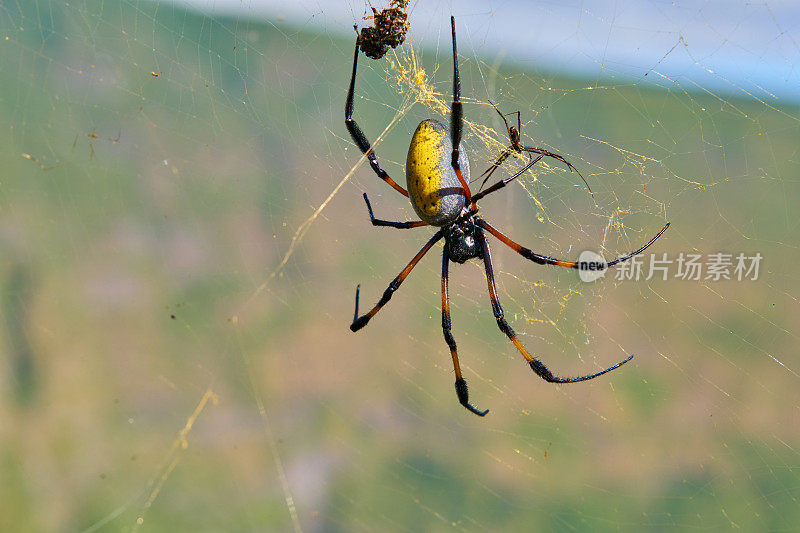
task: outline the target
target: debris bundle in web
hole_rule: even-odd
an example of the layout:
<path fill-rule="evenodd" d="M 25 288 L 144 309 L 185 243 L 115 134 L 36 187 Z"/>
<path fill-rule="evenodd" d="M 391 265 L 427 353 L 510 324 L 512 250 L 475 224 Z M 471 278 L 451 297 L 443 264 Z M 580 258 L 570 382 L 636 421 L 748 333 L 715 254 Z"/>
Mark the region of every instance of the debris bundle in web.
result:
<path fill-rule="evenodd" d="M 369 57 L 373 59 L 380 59 L 387 53 L 390 48 L 394 48 L 403 43 L 409 27 L 406 10 L 409 0 L 391 0 L 388 8 L 379 12 L 373 7 L 373 26 L 361 28 L 359 39 L 361 50 Z"/>

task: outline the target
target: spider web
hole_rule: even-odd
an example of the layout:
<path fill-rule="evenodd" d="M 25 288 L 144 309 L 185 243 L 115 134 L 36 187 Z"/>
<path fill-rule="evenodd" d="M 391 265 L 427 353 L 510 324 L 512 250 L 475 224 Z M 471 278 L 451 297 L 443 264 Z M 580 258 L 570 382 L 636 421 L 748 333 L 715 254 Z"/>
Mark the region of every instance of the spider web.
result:
<path fill-rule="evenodd" d="M 493 321 L 481 264 L 451 267 L 453 330 L 474 404 L 492 411 L 482 420 L 459 407 L 440 325 L 440 248 L 433 249 L 369 326 L 354 336 L 349 330 L 355 285 L 361 283 L 362 306 L 370 305 L 431 234 L 429 227 L 404 231 L 370 226 L 360 193 L 368 192 L 378 218 L 415 219 L 410 204 L 375 177 L 348 136 L 342 120 L 353 50 L 352 24 L 368 24 L 364 2 L 295 4 L 85 0 L 70 3 L 14 0 L 0 4 L 0 121 L 3 354 L 0 412 L 0 530 L 210 529 L 326 530 L 410 530 L 720 528 L 791 530 L 798 521 L 798 295 L 789 269 L 798 262 L 798 136 L 798 11 L 784 3 L 573 4 L 411 2 L 408 41 L 379 62 L 360 57 L 355 116 L 388 172 L 402 184 L 409 136 L 423 117 L 446 121 L 452 81 L 449 14 L 457 15 L 467 146 L 475 179 L 509 141 L 490 99 L 505 113 L 520 111 L 524 143 L 560 152 L 586 176 L 594 195 L 563 164 L 545 159 L 513 184 L 481 201 L 481 215 L 513 239 L 543 254 L 571 260 L 587 249 L 611 258 L 639 248 L 668 221 L 673 225 L 650 249 L 656 254 L 762 254 L 758 280 L 701 280 L 659 279 L 580 281 L 574 271 L 533 265 L 491 239 L 501 301 L 519 339 L 557 375 L 593 373 L 634 353 L 631 363 L 594 381 L 554 387 L 535 377 Z M 525 161 L 511 157 L 495 177 L 520 169 Z"/>

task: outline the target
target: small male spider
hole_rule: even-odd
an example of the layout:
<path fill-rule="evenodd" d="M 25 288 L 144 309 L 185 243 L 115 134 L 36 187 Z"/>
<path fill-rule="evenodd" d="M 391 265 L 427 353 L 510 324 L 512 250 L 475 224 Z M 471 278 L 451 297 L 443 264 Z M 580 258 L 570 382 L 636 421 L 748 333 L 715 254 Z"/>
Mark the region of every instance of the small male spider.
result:
<path fill-rule="evenodd" d="M 351 78 L 345 106 L 345 124 L 354 142 L 366 156 L 374 172 L 391 187 L 410 199 L 413 208 L 421 220 L 399 222 L 376 219 L 366 194 L 363 195 L 372 225 L 407 229 L 430 225 L 439 229 L 389 285 L 376 305 L 360 317 L 358 311 L 360 285 L 356 290 L 354 319 L 349 328 L 354 332 L 364 327 L 390 299 L 411 271 L 436 242 L 444 238 L 441 285 L 443 334 L 450 350 L 456 379 L 455 388 L 459 402 L 472 413 L 484 417 L 489 410 L 479 411 L 469 402 L 467 385 L 461 373 L 455 340 L 451 332 L 448 289 L 448 269 L 450 261 L 462 264 L 473 257 L 483 261 L 494 315 L 500 330 L 507 336 L 538 376 L 550 383 L 571 383 L 589 380 L 616 369 L 630 360 L 632 355 L 614 365 L 593 374 L 570 378 L 556 376 L 540 361 L 529 354 L 505 319 L 498 297 L 489 246 L 484 232 L 491 234 L 523 257 L 541 265 L 553 265 L 577 269 L 603 270 L 641 254 L 669 228 L 669 222 L 646 244 L 634 252 L 605 263 L 588 264 L 561 260 L 538 254 L 518 244 L 477 215 L 477 202 L 487 195 L 504 187 L 546 156 L 575 168 L 561 156 L 543 149 L 522 146 L 519 137 L 519 116 L 517 129 L 506 124 L 511 146 L 503 150 L 493 165 L 484 173 L 488 178 L 512 152 L 537 154 L 518 172 L 473 195 L 469 187 L 469 164 L 462 140 L 463 118 L 457 57 L 455 21 L 451 16 L 453 56 L 453 89 L 449 130 L 437 120 L 429 119 L 421 121 L 412 137 L 406 163 L 407 190 L 395 182 L 380 166 L 371 144 L 352 117 L 355 83 L 360 42 L 357 36 Z"/>
<path fill-rule="evenodd" d="M 494 172 L 505 160 L 509 156 L 514 152 L 519 154 L 526 153 L 533 153 L 553 158 L 563 163 L 569 168 L 577 173 L 591 194 L 593 194 L 589 185 L 583 176 L 573 165 L 560 155 L 542 148 L 523 146 L 520 141 L 521 123 L 521 115 L 519 111 L 503 114 L 493 102 L 489 102 L 500 116 L 503 121 L 509 137 L 510 142 L 510 146 L 504 149 L 492 166 L 480 176 L 485 178 L 481 184 L 481 189 L 489 179 Z M 517 127 L 509 126 L 506 116 L 517 114 Z"/>

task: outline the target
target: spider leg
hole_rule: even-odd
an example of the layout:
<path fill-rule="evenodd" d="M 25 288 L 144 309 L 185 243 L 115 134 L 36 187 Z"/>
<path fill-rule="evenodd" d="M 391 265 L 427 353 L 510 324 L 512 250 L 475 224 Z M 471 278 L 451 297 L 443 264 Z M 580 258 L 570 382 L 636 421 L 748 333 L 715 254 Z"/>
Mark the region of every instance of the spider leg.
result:
<path fill-rule="evenodd" d="M 483 258 L 488 286 L 493 312 L 499 328 L 511 341 L 526 360 L 533 371 L 545 381 L 553 383 L 571 383 L 589 380 L 614 370 L 632 359 L 633 355 L 612 366 L 593 374 L 578 377 L 568 378 L 556 376 L 539 360 L 531 356 L 518 339 L 515 333 L 505 319 L 503 310 L 498 298 L 489 246 L 482 229 L 478 228 L 475 233 L 483 249 Z"/>
<path fill-rule="evenodd" d="M 359 50 L 359 41 L 357 37 L 355 46 L 355 50 L 352 73 L 345 106 L 345 124 L 354 142 L 362 152 L 367 155 L 371 167 L 378 177 L 403 195 L 408 197 L 407 190 L 395 182 L 380 166 L 371 144 L 356 122 L 352 117 L 354 104 L 353 105 Z"/>
<path fill-rule="evenodd" d="M 477 203 L 481 199 L 489 194 L 498 190 L 506 186 L 510 182 L 517 178 L 524 173 L 545 156 L 539 155 L 537 158 L 533 159 L 524 167 L 511 176 L 500 181 L 494 184 L 485 190 L 478 193 L 473 197 L 473 202 Z"/>
<path fill-rule="evenodd" d="M 521 150 L 525 152 L 540 154 L 560 161 L 573 171 L 578 174 L 586 186 L 591 195 L 593 196 L 593 191 L 584 177 L 577 169 L 574 165 L 567 161 L 564 157 L 560 155 L 541 148 L 533 147 L 521 146 Z"/>
<path fill-rule="evenodd" d="M 507 121 L 506 116 L 506 115 L 501 112 L 496 104 L 494 104 L 491 100 L 487 100 L 488 102 L 495 110 L 499 115 L 503 121 L 508 132 L 510 138 L 510 128 Z M 516 113 L 519 118 L 520 114 L 520 111 L 516 111 L 518 112 L 510 113 L 512 115 Z"/>
<path fill-rule="evenodd" d="M 671 225 L 668 222 L 651 240 L 639 249 L 629 254 L 616 259 L 611 261 L 606 264 L 606 267 L 609 267 L 625 261 L 643 252 L 647 248 L 655 242 L 667 229 Z"/>
<path fill-rule="evenodd" d="M 476 224 L 490 233 L 523 257 L 532 261 L 538 264 L 547 264 L 564 267 L 578 269 L 584 268 L 579 262 L 560 260 L 538 254 L 529 249 L 522 246 L 512 240 L 504 234 L 482 219 L 477 219 Z M 656 241 L 666 230 L 671 224 L 667 223 L 650 241 L 636 251 L 603 264 L 598 265 L 594 265 L 595 269 L 603 270 L 640 254 Z"/>
<path fill-rule="evenodd" d="M 500 116 L 504 123 L 511 142 L 512 148 L 517 147 L 519 142 L 519 134 L 522 128 L 521 125 L 521 112 L 519 111 L 511 112 L 507 114 L 502 113 L 499 109 L 497 105 L 490 100 L 488 100 L 488 103 L 493 106 L 493 107 Z M 516 135 L 512 134 L 512 129 L 509 125 L 506 117 L 515 114 L 517 115 L 517 122 Z"/>
<path fill-rule="evenodd" d="M 359 301 L 360 285 L 356 288 L 355 304 L 354 319 L 350 327 L 351 331 L 355 332 L 364 327 L 369 321 L 391 298 L 393 294 L 400 286 L 404 280 L 415 266 L 437 241 L 444 237 L 441 230 L 434 234 L 431 238 L 414 257 L 404 269 L 397 275 L 384 292 L 378 303 L 367 313 L 361 316 L 358 315 L 358 307 Z"/>
<path fill-rule="evenodd" d="M 451 331 L 451 322 L 449 306 L 448 283 L 448 276 L 449 257 L 446 245 L 443 250 L 442 263 L 442 277 L 441 281 L 442 301 L 442 327 L 445 340 L 450 350 L 456 378 L 455 387 L 459 402 L 469 411 L 481 417 L 485 416 L 490 410 L 480 411 L 469 403 L 468 394 L 468 388 L 466 382 L 462 377 L 461 371 L 458 358 L 456 342 Z"/>
<path fill-rule="evenodd" d="M 379 226 L 392 227 L 400 229 L 409 229 L 429 225 L 425 222 L 421 221 L 391 221 L 376 219 L 374 216 L 372 208 L 366 193 L 363 193 L 363 197 L 366 203 L 368 210 L 371 222 L 373 226 Z"/>
<path fill-rule="evenodd" d="M 458 68 L 457 55 L 455 20 L 451 15 L 452 42 L 453 48 L 453 66 L 454 70 L 453 81 L 453 99 L 451 105 L 451 130 L 452 152 L 451 164 L 460 183 L 464 190 L 466 205 L 471 204 L 471 192 L 469 187 L 462 174 L 459 161 L 460 147 L 463 125 L 463 111 L 462 104 L 460 100 L 460 80 Z"/>
<path fill-rule="evenodd" d="M 483 188 L 486 183 L 491 177 L 491 176 L 495 171 L 508 157 L 512 152 L 512 148 L 505 148 L 501 153 L 495 161 L 492 166 L 482 173 L 480 177 L 485 177 L 481 184 L 479 190 Z"/>

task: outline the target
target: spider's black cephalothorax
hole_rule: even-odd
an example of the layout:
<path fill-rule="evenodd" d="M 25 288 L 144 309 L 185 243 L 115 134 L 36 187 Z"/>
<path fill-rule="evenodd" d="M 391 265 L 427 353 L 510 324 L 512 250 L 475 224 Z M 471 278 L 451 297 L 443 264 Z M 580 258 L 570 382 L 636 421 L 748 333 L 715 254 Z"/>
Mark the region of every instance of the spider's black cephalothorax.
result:
<path fill-rule="evenodd" d="M 445 239 L 445 245 L 448 251 L 450 260 L 457 263 L 462 264 L 472 258 L 481 257 L 482 251 L 475 234 L 477 217 L 473 214 L 468 213 L 458 219 L 449 226 L 443 228 Z"/>
<path fill-rule="evenodd" d="M 345 106 L 345 124 L 354 142 L 365 155 L 376 175 L 399 193 L 409 198 L 421 220 L 393 221 L 376 218 L 366 194 L 363 195 L 372 225 L 405 229 L 431 226 L 438 229 L 385 290 L 379 301 L 366 314 L 359 314 L 360 285 L 356 290 L 354 314 L 350 329 L 355 332 L 364 327 L 388 302 L 423 256 L 440 240 L 444 239 L 441 282 L 443 335 L 450 350 L 456 380 L 455 387 L 459 402 L 469 411 L 479 416 L 485 416 L 489 410 L 478 410 L 469 401 L 467 383 L 462 376 L 455 339 L 452 333 L 448 285 L 450 262 L 462 264 L 476 257 L 483 262 L 493 314 L 499 327 L 525 359 L 535 374 L 550 383 L 571 383 L 593 379 L 617 368 L 629 361 L 632 355 L 612 366 L 588 375 L 567 378 L 554 375 L 545 365 L 526 350 L 506 320 L 499 300 L 490 248 L 486 235 L 491 235 L 523 257 L 538 264 L 583 269 L 582 263 L 557 259 L 536 253 L 512 240 L 485 220 L 477 216 L 477 202 L 488 195 L 503 188 L 523 174 L 545 156 L 555 159 L 578 171 L 561 156 L 542 148 L 523 146 L 520 140 L 521 120 L 517 111 L 517 127 L 510 126 L 504 114 L 497 110 L 504 122 L 509 136 L 510 146 L 502 151 L 493 164 L 483 175 L 485 184 L 492 174 L 513 153 L 530 154 L 530 160 L 522 169 L 473 195 L 470 190 L 468 160 L 462 143 L 463 117 L 457 59 L 455 21 L 451 16 L 453 55 L 453 96 L 450 115 L 450 129 L 434 120 L 423 120 L 412 138 L 406 169 L 408 190 L 396 183 L 380 165 L 372 146 L 353 117 L 355 84 L 360 41 L 356 40 L 352 74 Z M 661 231 L 646 244 L 636 251 L 600 265 L 604 269 L 625 261 L 641 253 L 660 237 L 670 224 L 666 224 Z M 463 204 L 454 202 L 463 198 Z"/>

